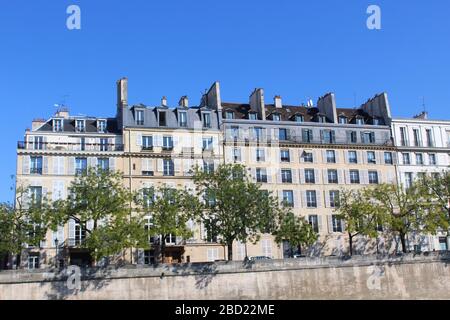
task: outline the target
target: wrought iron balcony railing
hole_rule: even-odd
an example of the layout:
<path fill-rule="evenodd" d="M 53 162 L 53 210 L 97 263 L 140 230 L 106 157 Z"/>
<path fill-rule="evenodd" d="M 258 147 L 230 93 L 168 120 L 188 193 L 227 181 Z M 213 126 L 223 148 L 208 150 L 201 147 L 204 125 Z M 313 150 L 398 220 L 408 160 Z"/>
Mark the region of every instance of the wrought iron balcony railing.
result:
<path fill-rule="evenodd" d="M 22 141 L 18 141 L 17 148 L 23 150 L 40 150 L 63 151 L 98 151 L 102 152 L 113 151 L 123 151 L 124 149 L 123 144 L 113 144 L 91 143 L 81 143 L 47 142 L 40 142 L 38 143 Z"/>

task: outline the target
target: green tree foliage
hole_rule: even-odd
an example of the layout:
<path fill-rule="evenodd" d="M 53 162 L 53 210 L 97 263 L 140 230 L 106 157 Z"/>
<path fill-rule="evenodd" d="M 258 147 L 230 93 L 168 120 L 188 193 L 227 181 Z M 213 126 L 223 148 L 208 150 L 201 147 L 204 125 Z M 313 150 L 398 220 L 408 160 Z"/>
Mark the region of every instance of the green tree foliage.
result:
<path fill-rule="evenodd" d="M 365 189 L 355 190 L 342 189 L 339 193 L 339 202 L 336 211 L 337 217 L 345 222 L 346 228 L 349 238 L 349 254 L 353 256 L 353 242 L 355 237 L 359 235 L 371 237 L 376 237 L 377 233 L 377 226 L 382 222 L 382 216 L 379 209 L 380 207 L 375 205 L 371 199 L 369 190 Z"/>
<path fill-rule="evenodd" d="M 198 196 L 204 200 L 205 206 L 203 222 L 208 227 L 216 233 L 220 242 L 226 245 L 228 249 L 228 260 L 232 260 L 233 253 L 232 246 L 234 240 L 245 242 L 250 241 L 255 243 L 259 240 L 262 233 L 271 233 L 275 231 L 277 213 L 279 209 L 278 201 L 269 192 L 261 190 L 260 185 L 253 182 L 244 166 L 237 164 L 222 164 L 213 172 L 205 172 L 198 167 L 194 168 L 194 174 L 193 178 L 195 183 Z"/>
<path fill-rule="evenodd" d="M 439 174 L 425 176 L 422 182 L 424 188 L 422 192 L 426 193 L 430 197 L 431 201 L 435 201 L 438 210 L 442 210 L 446 212 L 447 216 L 447 220 L 450 220 L 450 171 L 444 171 Z"/>
<path fill-rule="evenodd" d="M 87 249 L 95 260 L 117 254 L 125 249 L 144 245 L 146 241 L 146 235 L 143 229 L 144 221 L 141 213 L 132 213 L 134 194 L 123 186 L 121 173 L 93 168 L 89 168 L 85 173 L 78 175 L 69 188 L 69 197 L 65 200 L 60 200 L 55 203 L 55 224 L 60 225 L 72 219 L 79 223 L 82 228 L 86 233 L 86 239 L 81 243 L 81 247 Z M 91 225 L 88 229 L 88 221 Z"/>
<path fill-rule="evenodd" d="M 403 252 L 407 253 L 406 240 L 406 234 L 415 233 L 435 234 L 441 228 L 448 228 L 448 222 L 446 213 L 441 210 L 436 210 L 436 203 L 429 198 L 429 194 L 424 192 L 421 182 L 415 181 L 412 186 L 406 188 L 401 185 L 391 184 L 382 184 L 371 190 L 370 194 L 375 202 L 382 217 L 383 223 L 393 234 L 399 236 L 401 243 Z"/>
<path fill-rule="evenodd" d="M 188 227 L 188 220 L 197 221 L 202 212 L 202 206 L 197 197 L 191 194 L 186 190 L 171 188 L 164 185 L 158 188 L 153 188 L 146 190 L 146 194 L 142 197 L 140 202 L 142 210 L 145 214 L 150 217 L 150 225 L 147 236 L 161 236 L 160 247 L 160 261 L 164 262 L 166 255 L 166 245 L 165 240 L 169 235 L 181 237 L 185 239 L 192 237 L 193 233 Z"/>

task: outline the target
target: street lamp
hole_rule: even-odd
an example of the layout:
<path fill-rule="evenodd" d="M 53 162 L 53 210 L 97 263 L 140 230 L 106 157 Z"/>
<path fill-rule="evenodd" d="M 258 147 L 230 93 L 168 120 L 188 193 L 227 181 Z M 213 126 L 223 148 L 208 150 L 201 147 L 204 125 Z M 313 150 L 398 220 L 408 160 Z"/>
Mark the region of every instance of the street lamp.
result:
<path fill-rule="evenodd" d="M 57 269 L 58 267 L 58 247 L 59 241 L 56 237 L 55 242 L 55 248 L 56 252 L 55 257 L 55 265 Z"/>

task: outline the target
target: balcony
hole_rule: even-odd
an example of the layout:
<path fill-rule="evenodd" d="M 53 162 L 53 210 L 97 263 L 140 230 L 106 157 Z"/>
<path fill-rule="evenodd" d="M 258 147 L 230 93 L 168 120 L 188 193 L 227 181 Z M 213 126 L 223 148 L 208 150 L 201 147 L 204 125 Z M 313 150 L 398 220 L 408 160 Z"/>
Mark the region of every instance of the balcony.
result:
<path fill-rule="evenodd" d="M 174 147 L 172 146 L 162 146 L 162 151 L 170 152 L 173 151 Z"/>
<path fill-rule="evenodd" d="M 153 150 L 153 146 L 142 146 L 141 151 L 146 152 L 152 152 Z"/>
<path fill-rule="evenodd" d="M 32 142 L 18 141 L 17 148 L 21 150 L 37 150 L 60 151 L 96 151 L 100 152 L 113 151 L 123 151 L 124 149 L 123 144 L 106 144 L 96 143 L 92 144 L 88 143 L 80 144 L 82 143 L 74 143 L 52 142 L 43 142 L 36 144 Z"/>
<path fill-rule="evenodd" d="M 34 168 L 30 168 L 30 174 L 35 174 L 42 175 L 43 170 L 42 169 L 41 167 L 38 167 Z"/>

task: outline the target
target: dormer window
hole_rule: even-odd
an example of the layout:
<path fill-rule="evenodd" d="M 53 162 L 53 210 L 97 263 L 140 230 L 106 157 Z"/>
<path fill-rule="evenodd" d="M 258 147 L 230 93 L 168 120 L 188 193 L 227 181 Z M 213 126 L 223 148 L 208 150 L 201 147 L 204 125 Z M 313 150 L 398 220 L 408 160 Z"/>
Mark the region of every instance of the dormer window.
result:
<path fill-rule="evenodd" d="M 97 129 L 99 133 L 105 133 L 106 131 L 106 124 L 107 124 L 106 120 L 97 120 Z"/>
<path fill-rule="evenodd" d="M 281 121 L 281 117 L 280 114 L 276 113 L 272 114 L 272 120 L 275 121 Z"/>
<path fill-rule="evenodd" d="M 182 127 L 187 127 L 187 112 L 185 111 L 179 111 L 178 114 L 179 126 Z"/>
<path fill-rule="evenodd" d="M 143 125 L 144 123 L 144 111 L 142 110 L 136 110 L 135 113 L 135 120 L 137 125 Z"/>
<path fill-rule="evenodd" d="M 203 112 L 202 115 L 203 127 L 206 128 L 211 128 L 211 114 L 208 112 Z"/>
<path fill-rule="evenodd" d="M 85 132 L 85 120 L 81 119 L 77 119 L 76 121 L 75 119 L 75 126 L 76 132 Z"/>
<path fill-rule="evenodd" d="M 62 132 L 63 130 L 63 123 L 62 119 L 53 119 L 53 131 L 56 132 Z"/>
<path fill-rule="evenodd" d="M 158 120 L 159 126 L 167 126 L 166 117 L 166 112 L 164 111 L 159 111 L 158 114 Z"/>
<path fill-rule="evenodd" d="M 319 115 L 318 120 L 320 123 L 326 123 L 326 117 L 323 115 Z"/>
<path fill-rule="evenodd" d="M 379 118 L 373 118 L 373 125 L 380 125 L 380 123 L 381 123 Z"/>
<path fill-rule="evenodd" d="M 257 120 L 257 113 L 252 112 L 251 111 L 248 115 L 249 120 Z"/>
<path fill-rule="evenodd" d="M 364 119 L 361 117 L 357 117 L 356 120 L 356 124 L 359 125 L 364 125 Z"/>
<path fill-rule="evenodd" d="M 302 123 L 300 122 L 304 122 L 304 116 L 299 114 L 295 115 L 295 119 L 294 117 L 295 122 Z"/>
<path fill-rule="evenodd" d="M 225 118 L 230 120 L 233 119 L 234 119 L 234 112 L 230 111 L 226 111 L 225 116 Z"/>
<path fill-rule="evenodd" d="M 347 124 L 348 122 L 348 120 L 346 116 L 339 116 L 338 122 L 340 123 L 338 124 Z"/>

